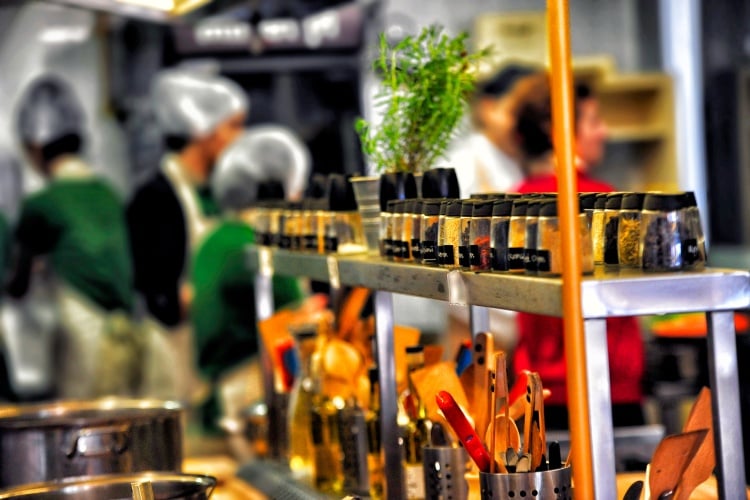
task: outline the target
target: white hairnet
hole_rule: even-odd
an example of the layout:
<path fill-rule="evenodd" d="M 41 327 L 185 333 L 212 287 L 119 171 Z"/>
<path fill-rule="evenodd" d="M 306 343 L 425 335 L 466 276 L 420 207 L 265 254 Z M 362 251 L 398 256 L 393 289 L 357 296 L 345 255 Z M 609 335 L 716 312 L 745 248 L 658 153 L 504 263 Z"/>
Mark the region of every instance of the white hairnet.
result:
<path fill-rule="evenodd" d="M 256 198 L 258 185 L 263 182 L 276 180 L 283 184 L 286 198 L 295 200 L 301 197 L 305 188 L 311 165 L 311 157 L 307 146 L 288 128 L 275 125 L 264 125 L 250 128 L 228 147 L 218 161 L 212 177 L 212 191 L 220 206 L 240 208 L 233 200 L 241 200 L 245 207 Z"/>
<path fill-rule="evenodd" d="M 224 77 L 177 69 L 164 70 L 157 75 L 152 90 L 152 99 L 157 120 L 161 129 L 164 134 L 190 138 L 198 138 L 209 134 L 224 121 L 239 113 L 246 112 L 249 106 L 246 94 L 236 83 Z"/>
<path fill-rule="evenodd" d="M 24 143 L 45 146 L 69 134 L 81 134 L 84 126 L 84 112 L 70 85 L 58 77 L 49 75 L 44 75 L 37 78 L 30 83 L 22 95 L 17 106 L 17 127 L 20 139 Z"/>

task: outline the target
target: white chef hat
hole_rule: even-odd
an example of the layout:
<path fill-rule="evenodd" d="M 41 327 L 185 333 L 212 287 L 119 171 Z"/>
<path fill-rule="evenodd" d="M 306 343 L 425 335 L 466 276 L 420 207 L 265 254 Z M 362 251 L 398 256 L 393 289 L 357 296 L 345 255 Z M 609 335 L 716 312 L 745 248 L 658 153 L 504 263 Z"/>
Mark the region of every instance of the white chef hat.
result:
<path fill-rule="evenodd" d="M 52 75 L 42 75 L 31 81 L 21 96 L 17 106 L 17 128 L 20 140 L 24 143 L 39 146 L 45 146 L 67 135 L 74 134 L 80 135 L 83 131 L 85 119 L 84 112 L 71 86 L 59 77 Z"/>
<path fill-rule="evenodd" d="M 311 165 L 311 155 L 305 143 L 286 127 L 275 125 L 263 125 L 249 128 L 225 150 L 219 159 L 212 175 L 212 191 L 220 206 L 237 208 L 248 205 L 256 199 L 259 184 L 270 181 L 278 181 L 283 184 L 286 198 L 294 200 L 301 197 L 305 188 Z"/>
<path fill-rule="evenodd" d="M 209 75 L 183 69 L 169 69 L 161 72 L 157 75 L 152 88 L 152 99 L 157 120 L 164 135 L 188 138 L 198 138 L 209 134 L 224 121 L 239 113 L 247 112 L 249 105 L 247 96 L 240 86 L 231 80 L 217 75 Z"/>

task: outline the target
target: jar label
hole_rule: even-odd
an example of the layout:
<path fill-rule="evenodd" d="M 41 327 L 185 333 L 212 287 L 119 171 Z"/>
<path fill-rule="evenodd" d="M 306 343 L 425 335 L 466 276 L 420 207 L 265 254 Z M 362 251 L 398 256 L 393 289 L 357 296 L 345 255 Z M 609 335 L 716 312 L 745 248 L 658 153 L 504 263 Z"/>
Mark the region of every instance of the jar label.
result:
<path fill-rule="evenodd" d="M 551 272 L 550 254 L 550 250 L 536 250 L 536 269 L 540 272 Z"/>
<path fill-rule="evenodd" d="M 438 248 L 438 253 L 437 260 L 438 264 L 443 265 L 451 265 L 455 263 L 454 249 L 453 245 L 440 245 Z"/>
<path fill-rule="evenodd" d="M 308 235 L 304 236 L 304 249 L 309 250 L 317 250 L 317 236 L 313 234 Z"/>
<path fill-rule="evenodd" d="M 398 250 L 397 251 L 398 253 L 394 256 L 404 259 L 408 259 L 410 256 L 408 244 L 406 241 L 399 240 L 396 244 Z"/>
<path fill-rule="evenodd" d="M 393 239 L 395 240 L 391 240 L 391 255 L 395 258 L 401 258 L 402 254 L 401 253 L 401 242 L 398 240 Z"/>
<path fill-rule="evenodd" d="M 687 239 L 683 240 L 682 245 L 682 249 L 683 261 L 685 265 L 692 265 L 701 260 L 700 250 L 698 244 L 697 239 Z"/>
<path fill-rule="evenodd" d="M 470 245 L 469 249 L 470 255 L 469 253 L 470 265 L 473 267 L 480 267 L 481 265 L 480 253 L 480 249 L 479 245 Z"/>
<path fill-rule="evenodd" d="M 470 247 L 468 246 L 459 246 L 459 262 L 460 266 L 464 268 L 468 268 L 471 266 Z"/>
<path fill-rule="evenodd" d="M 493 248 L 492 251 L 493 258 L 492 259 L 492 269 L 499 271 L 508 271 L 508 264 L 507 251 L 503 248 Z"/>
<path fill-rule="evenodd" d="M 523 254 L 524 264 L 524 268 L 528 271 L 537 271 L 537 249 L 529 249 L 525 248 Z"/>
<path fill-rule="evenodd" d="M 391 239 L 384 239 L 383 242 L 384 253 L 386 257 L 393 257 L 394 253 L 393 244 L 393 240 Z"/>
<path fill-rule="evenodd" d="M 417 260 L 421 259 L 421 253 L 420 240 L 418 239 L 412 239 L 411 242 L 411 251 L 413 259 Z"/>
<path fill-rule="evenodd" d="M 421 244 L 421 258 L 423 263 L 436 263 L 438 258 L 437 246 L 435 241 L 423 241 Z"/>
<path fill-rule="evenodd" d="M 299 235 L 295 235 L 297 236 L 292 237 L 292 248 L 295 249 L 299 249 L 303 248 L 303 237 Z"/>
<path fill-rule="evenodd" d="M 513 270 L 517 270 L 524 269 L 524 248 L 520 247 L 508 248 L 508 269 Z"/>
<path fill-rule="evenodd" d="M 282 235 L 279 240 L 279 248 L 284 249 L 290 249 L 292 245 L 292 239 L 290 236 L 286 235 Z"/>
<path fill-rule="evenodd" d="M 338 241 L 337 237 L 328 237 L 328 236 L 324 238 L 324 247 L 326 252 L 336 252 L 338 249 Z"/>
<path fill-rule="evenodd" d="M 271 246 L 273 242 L 273 239 L 271 233 L 261 233 L 257 236 L 259 236 L 259 244 L 263 246 Z"/>

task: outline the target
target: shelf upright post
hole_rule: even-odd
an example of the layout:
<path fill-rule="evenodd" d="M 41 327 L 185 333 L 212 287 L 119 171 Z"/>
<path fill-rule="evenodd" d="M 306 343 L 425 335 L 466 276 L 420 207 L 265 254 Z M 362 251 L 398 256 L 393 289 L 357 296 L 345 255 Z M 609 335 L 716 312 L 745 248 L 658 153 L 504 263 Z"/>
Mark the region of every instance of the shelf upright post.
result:
<path fill-rule="evenodd" d="M 480 306 L 469 305 L 470 322 L 470 326 L 472 337 L 472 341 L 475 339 L 478 333 L 486 332 L 490 332 L 489 315 L 489 308 Z"/>
<path fill-rule="evenodd" d="M 381 414 L 381 440 L 385 458 L 384 475 L 386 479 L 386 493 L 388 499 L 406 499 L 406 491 L 402 461 L 402 452 L 399 443 L 399 428 L 397 424 L 398 408 L 397 404 L 396 371 L 394 355 L 393 306 L 393 293 L 384 291 L 375 291 L 375 302 L 376 342 L 380 390 Z"/>
<path fill-rule="evenodd" d="M 733 312 L 729 311 L 707 312 L 709 362 L 710 378 L 712 393 L 712 401 L 719 498 L 724 499 L 745 498 L 745 474 L 740 406 L 740 399 L 734 318 Z"/>

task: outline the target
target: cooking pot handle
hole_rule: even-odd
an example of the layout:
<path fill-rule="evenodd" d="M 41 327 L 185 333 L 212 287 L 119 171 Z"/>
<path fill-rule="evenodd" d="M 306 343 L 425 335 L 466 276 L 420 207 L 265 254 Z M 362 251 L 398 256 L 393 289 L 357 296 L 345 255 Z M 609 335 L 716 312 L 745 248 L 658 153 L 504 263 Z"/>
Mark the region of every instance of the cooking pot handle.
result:
<path fill-rule="evenodd" d="M 72 458 L 76 456 L 82 456 L 89 457 L 93 456 L 116 455 L 121 453 L 127 448 L 129 440 L 128 434 L 130 429 L 130 425 L 124 424 L 122 425 L 88 428 L 82 429 L 74 433 L 70 443 L 65 450 L 67 457 Z"/>

